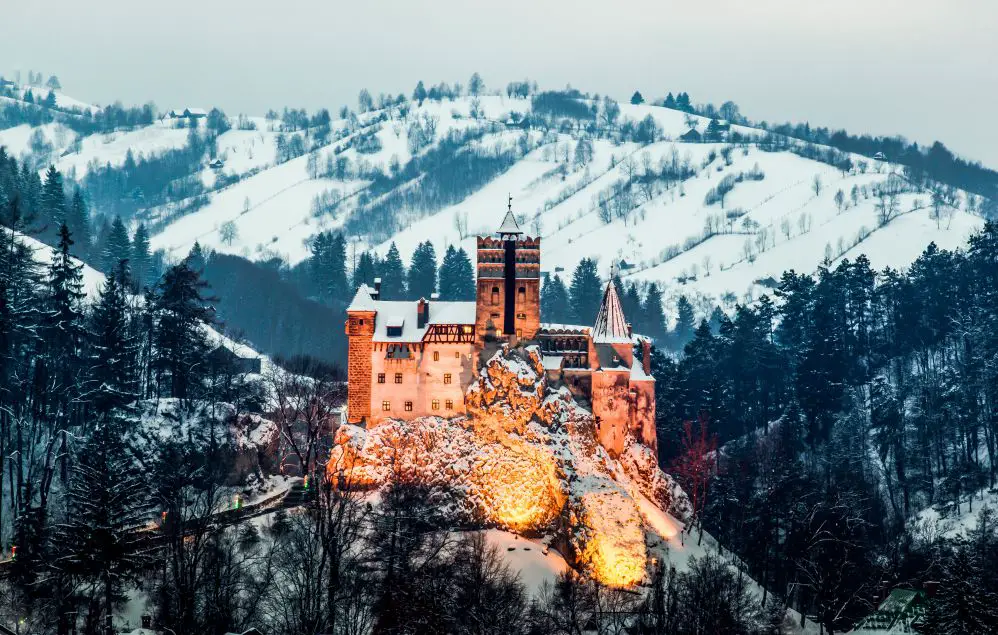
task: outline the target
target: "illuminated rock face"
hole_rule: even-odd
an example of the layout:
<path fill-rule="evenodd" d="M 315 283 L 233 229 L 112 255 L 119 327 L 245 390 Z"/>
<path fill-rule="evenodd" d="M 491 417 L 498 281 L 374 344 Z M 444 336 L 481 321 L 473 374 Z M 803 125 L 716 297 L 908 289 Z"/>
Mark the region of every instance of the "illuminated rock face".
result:
<path fill-rule="evenodd" d="M 560 523 L 567 530 L 576 565 L 607 585 L 626 587 L 639 583 L 646 575 L 646 555 L 643 520 L 632 494 L 645 497 L 667 510 L 677 497 L 670 480 L 657 467 L 653 452 L 630 437 L 623 441 L 619 463 L 599 441 L 593 414 L 577 404 L 566 387 L 554 392 L 548 385 L 536 346 L 502 350 L 485 362 L 466 394 L 467 416 L 451 419 L 427 417 L 406 421 L 388 420 L 371 429 L 343 425 L 338 431 L 329 470 L 334 473 L 341 470 L 355 486 L 378 487 L 395 479 L 410 479 L 447 488 L 454 493 L 454 519 L 458 522 L 478 522 L 522 533 L 554 533 Z"/>

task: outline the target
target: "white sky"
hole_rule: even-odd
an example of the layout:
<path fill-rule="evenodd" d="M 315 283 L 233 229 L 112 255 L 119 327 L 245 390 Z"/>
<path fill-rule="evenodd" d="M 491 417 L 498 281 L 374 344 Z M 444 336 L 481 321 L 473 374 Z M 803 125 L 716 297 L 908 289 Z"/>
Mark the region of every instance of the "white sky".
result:
<path fill-rule="evenodd" d="M 808 121 L 858 133 L 901 134 L 920 142 L 940 139 L 956 152 L 998 168 L 998 2 L 987 0 L 718 0 L 711 3 L 667 0 L 511 0 L 485 3 L 478 0 L 271 0 L 89 0 L 0 0 L 0 72 L 31 69 L 59 75 L 67 94 L 101 104 L 118 99 L 130 104 L 154 100 L 162 111 L 178 105 L 220 106 L 230 113 L 262 114 L 267 108 L 355 105 L 359 89 L 410 94 L 417 80 L 463 82 L 477 69 L 489 85 L 504 86 L 508 80 L 529 77 L 548 89 L 567 85 L 626 99 L 636 87 L 649 99 L 684 90 L 697 102 L 733 100 L 753 119 Z"/>

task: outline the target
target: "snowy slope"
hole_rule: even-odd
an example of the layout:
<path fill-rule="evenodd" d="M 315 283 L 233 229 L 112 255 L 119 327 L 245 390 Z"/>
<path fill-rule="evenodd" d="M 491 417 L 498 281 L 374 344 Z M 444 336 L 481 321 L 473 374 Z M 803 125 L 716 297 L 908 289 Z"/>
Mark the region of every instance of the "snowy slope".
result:
<path fill-rule="evenodd" d="M 593 139 L 592 158 L 584 167 L 572 162 L 580 131 L 529 131 L 507 127 L 509 113 L 529 114 L 531 100 L 489 95 L 415 105 L 403 119 L 397 108 L 361 114 L 356 121 L 334 120 L 331 144 L 314 152 L 319 165 L 341 157 L 365 174 L 411 161 L 409 137 L 412 123 L 431 121 L 435 127 L 435 144 L 451 132 L 484 127 L 488 132 L 479 143 L 484 147 L 513 148 L 529 139 L 530 151 L 506 171 L 459 202 L 430 212 L 398 210 L 402 230 L 375 244 L 351 235 L 358 250 L 372 248 L 384 255 L 393 241 L 406 261 L 419 243 L 430 239 L 439 255 L 452 243 L 474 253 L 474 234 L 493 232 L 503 214 L 508 194 L 525 232 L 543 236 L 542 271 L 570 273 L 582 257 L 595 258 L 604 277 L 613 262 L 625 261 L 633 267 L 621 272 L 626 281 L 664 286 L 667 316 L 681 294 L 689 297 L 700 315 L 758 298 L 787 269 L 813 273 L 822 262 L 866 255 L 875 268 L 908 266 L 932 240 L 944 248 L 958 248 L 984 221 L 966 210 L 966 194 L 960 194 L 956 212 L 940 223 L 931 218 L 927 192 L 901 194 L 898 215 L 881 227 L 873 191 L 901 167 L 853 155 L 853 163 L 865 162 L 869 168 L 845 174 L 828 165 L 788 152 L 766 152 L 750 141 L 721 156 L 726 144 L 691 144 L 674 141 L 688 129 L 688 114 L 656 106 L 620 103 L 620 121 L 637 122 L 651 115 L 661 130 L 661 140 L 648 145 Z M 203 166 L 199 175 L 209 191 L 207 206 L 175 219 L 167 209 L 149 210 L 146 217 L 156 231 L 151 245 L 178 260 L 197 242 L 215 250 L 259 260 L 278 256 L 294 264 L 309 256 L 308 242 L 317 232 L 340 229 L 356 208 L 370 182 L 367 178 L 309 178 L 307 155 L 277 165 L 275 122 L 253 117 L 257 131 L 231 130 L 217 140 L 218 157 L 226 164 L 218 173 Z M 41 129 L 60 157 L 56 166 L 80 178 L 91 162 L 121 164 L 128 151 L 147 156 L 184 145 L 187 132 L 166 119 L 143 129 L 82 138 L 72 147 L 75 134 L 52 124 Z M 600 218 L 598 200 L 613 195 L 615 185 L 668 163 L 689 165 L 693 174 L 678 184 L 661 181 L 646 190 L 635 182 L 628 210 L 607 222 Z M 763 179 L 739 181 L 722 205 L 705 203 L 705 197 L 724 177 L 763 172 Z M 26 150 L 32 129 L 24 126 L 0 132 L 0 142 L 16 155 Z M 332 213 L 313 215 L 312 202 L 321 193 L 344 199 Z M 381 150 L 361 154 L 352 143 L 368 135 L 376 136 Z M 219 173 L 244 179 L 223 188 L 215 188 Z M 756 139 L 763 131 L 734 126 L 745 138 Z M 463 239 L 455 220 L 465 221 L 467 233 Z M 845 206 L 835 203 L 837 191 L 843 191 Z M 693 116 L 702 132 L 709 121 Z M 477 120 L 469 118 L 474 108 L 482 114 Z M 854 188 L 861 192 L 854 203 L 850 194 Z M 822 185 L 815 193 L 815 177 Z"/>

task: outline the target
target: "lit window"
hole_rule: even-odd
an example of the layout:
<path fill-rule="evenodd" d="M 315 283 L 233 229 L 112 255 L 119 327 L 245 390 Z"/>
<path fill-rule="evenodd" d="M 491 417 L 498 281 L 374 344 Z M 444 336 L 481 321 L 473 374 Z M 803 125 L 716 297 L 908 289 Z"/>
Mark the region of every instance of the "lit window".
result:
<path fill-rule="evenodd" d="M 405 411 L 408 412 L 412 412 L 413 408 L 413 402 L 411 401 L 406 401 L 404 404 Z"/>
<path fill-rule="evenodd" d="M 526 314 L 524 313 L 518 313 L 517 316 L 516 316 L 518 320 L 525 320 L 526 318 Z"/>
<path fill-rule="evenodd" d="M 402 373 L 395 373 L 394 379 L 394 383 L 397 384 L 402 384 L 403 382 L 403 377 Z"/>
<path fill-rule="evenodd" d="M 462 354 L 458 351 L 455 351 L 454 357 L 456 358 L 454 359 L 460 359 L 461 355 Z"/>
<path fill-rule="evenodd" d="M 382 402 L 382 410 L 385 411 L 389 411 L 391 410 L 391 406 L 390 401 L 387 401 L 387 400 Z"/>
<path fill-rule="evenodd" d="M 465 334 L 471 334 L 473 330 L 471 325 L 465 325 L 463 326 L 462 327 L 462 332 Z"/>
<path fill-rule="evenodd" d="M 445 403 L 445 409 L 449 410 L 453 410 L 454 404 L 453 405 L 453 400 L 446 400 Z"/>
<path fill-rule="evenodd" d="M 433 361 L 439 361 L 439 351 L 434 351 L 433 354 Z"/>
<path fill-rule="evenodd" d="M 434 399 L 431 403 L 431 409 L 435 411 L 440 409 L 440 402 L 438 399 Z"/>
<path fill-rule="evenodd" d="M 386 381 L 386 377 L 385 373 L 379 373 L 377 376 L 377 382 L 380 384 L 384 384 Z"/>
<path fill-rule="evenodd" d="M 443 381 L 444 379 L 444 384 L 451 384 L 452 380 L 452 376 L 449 372 L 444 375 Z"/>
<path fill-rule="evenodd" d="M 516 337 L 518 338 L 522 338 L 522 329 L 518 329 L 520 328 L 516 329 Z"/>

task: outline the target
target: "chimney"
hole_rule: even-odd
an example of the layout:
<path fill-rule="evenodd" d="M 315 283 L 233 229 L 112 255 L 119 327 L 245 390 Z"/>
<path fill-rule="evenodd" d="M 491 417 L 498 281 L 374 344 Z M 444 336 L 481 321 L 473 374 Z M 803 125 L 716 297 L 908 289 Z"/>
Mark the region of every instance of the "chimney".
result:
<path fill-rule="evenodd" d="M 380 292 L 382 281 L 381 277 L 374 278 L 374 292 L 372 297 L 376 300 L 380 300 Z"/>
<path fill-rule="evenodd" d="M 420 298 L 417 304 L 417 328 L 421 329 L 425 327 L 429 318 L 429 304 L 425 298 Z"/>
<path fill-rule="evenodd" d="M 440 296 L 438 292 L 433 292 L 430 297 L 431 301 L 438 301 Z"/>
<path fill-rule="evenodd" d="M 642 354 L 642 362 L 643 370 L 646 375 L 651 375 L 651 344 L 649 339 L 646 338 L 641 340 Z"/>

